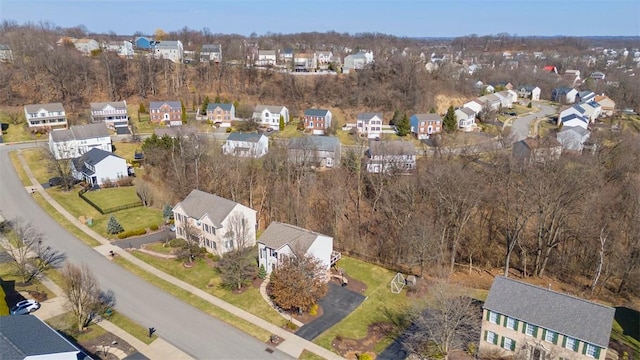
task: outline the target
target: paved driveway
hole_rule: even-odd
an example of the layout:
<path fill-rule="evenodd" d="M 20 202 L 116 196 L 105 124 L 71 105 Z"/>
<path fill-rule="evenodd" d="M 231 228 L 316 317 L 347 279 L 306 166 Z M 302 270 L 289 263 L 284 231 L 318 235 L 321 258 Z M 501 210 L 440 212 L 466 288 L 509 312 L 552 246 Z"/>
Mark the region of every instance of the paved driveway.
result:
<path fill-rule="evenodd" d="M 301 327 L 296 333 L 298 336 L 311 341 L 323 332 L 340 321 L 360 305 L 365 298 L 365 296 L 351 291 L 335 283 L 330 282 L 327 294 L 319 303 L 323 310 L 323 314 L 317 319 Z"/>
<path fill-rule="evenodd" d="M 115 245 L 123 249 L 127 249 L 132 248 L 139 249 L 142 245 L 157 242 L 164 241 L 168 238 L 171 239 L 175 239 L 175 233 L 168 230 L 162 230 L 149 234 L 140 236 L 133 238 L 129 238 L 111 242 Z"/>

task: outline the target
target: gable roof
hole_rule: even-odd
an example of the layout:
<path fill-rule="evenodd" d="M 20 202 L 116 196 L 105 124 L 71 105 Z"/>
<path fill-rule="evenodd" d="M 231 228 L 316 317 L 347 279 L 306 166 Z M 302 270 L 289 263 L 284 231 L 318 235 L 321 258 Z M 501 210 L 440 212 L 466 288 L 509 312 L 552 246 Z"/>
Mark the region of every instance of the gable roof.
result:
<path fill-rule="evenodd" d="M 318 237 L 323 235 L 318 233 L 305 229 L 288 224 L 277 222 L 272 222 L 262 234 L 258 242 L 263 244 L 272 249 L 279 249 L 288 244 L 294 252 L 297 253 L 305 254 Z"/>
<path fill-rule="evenodd" d="M 150 102 L 150 109 L 158 109 L 164 105 L 165 104 L 166 104 L 172 108 L 176 108 L 181 109 L 181 102 L 179 101 L 167 101 L 163 102 Z"/>
<path fill-rule="evenodd" d="M 570 114 L 565 116 L 564 116 L 561 118 L 561 122 L 567 122 L 574 119 L 577 119 L 583 122 L 588 123 L 588 120 L 583 116 L 573 113 Z"/>
<path fill-rule="evenodd" d="M 269 111 L 271 113 L 281 113 L 285 108 L 284 106 L 264 105 L 256 105 L 254 112 L 261 112 L 265 110 L 265 109 Z"/>
<path fill-rule="evenodd" d="M 434 113 L 425 113 L 421 114 L 416 114 L 412 115 L 412 118 L 416 118 L 419 121 L 441 121 L 442 117 L 438 114 Z"/>
<path fill-rule="evenodd" d="M 231 111 L 233 104 L 229 103 L 212 103 L 208 104 L 206 109 L 207 111 L 216 109 L 218 107 L 225 111 Z"/>
<path fill-rule="evenodd" d="M 483 308 L 493 311 L 548 329 L 561 333 L 604 348 L 608 347 L 615 310 L 613 308 L 515 280 L 500 276 L 495 278 Z"/>
<path fill-rule="evenodd" d="M 77 158 L 73 159 L 75 166 L 76 164 L 76 169 L 82 169 L 85 163 L 90 165 L 94 165 L 94 166 L 102 161 L 107 157 L 111 156 L 122 159 L 122 158 L 110 152 L 108 152 L 98 148 L 93 148 L 84 154 Z"/>
<path fill-rule="evenodd" d="M 339 143 L 338 137 L 328 136 L 308 136 L 306 137 L 291 138 L 288 144 L 288 148 L 291 149 L 313 150 L 330 152 L 337 151 L 336 148 Z"/>
<path fill-rule="evenodd" d="M 372 118 L 377 116 L 380 120 L 383 120 L 383 114 L 381 113 L 359 113 L 355 116 L 358 121 L 362 121 L 367 122 L 371 120 Z"/>
<path fill-rule="evenodd" d="M 581 137 L 585 136 L 590 134 L 589 130 L 586 129 L 580 126 L 567 126 L 562 128 L 563 129 L 558 132 L 558 135 L 568 133 L 575 133 Z"/>
<path fill-rule="evenodd" d="M 304 116 L 324 117 L 329 113 L 329 110 L 323 109 L 308 109 L 304 111 Z"/>
<path fill-rule="evenodd" d="M 460 111 L 466 115 L 475 117 L 476 114 L 472 109 L 465 107 L 455 110 L 458 111 L 458 110 Z"/>
<path fill-rule="evenodd" d="M 371 156 L 378 155 L 415 155 L 416 153 L 415 148 L 412 142 L 406 141 L 369 141 L 369 153 Z"/>
<path fill-rule="evenodd" d="M 196 189 L 193 189 L 187 197 L 176 206 L 176 208 L 179 204 L 188 216 L 197 219 L 201 219 L 206 216 L 209 218 L 216 227 L 221 227 L 221 224 L 224 220 L 239 203 Z"/>
<path fill-rule="evenodd" d="M 42 109 L 46 111 L 51 112 L 58 111 L 63 112 L 65 111 L 63 105 L 60 103 L 50 103 L 46 104 L 37 104 L 25 105 L 25 110 L 29 113 L 35 113 Z"/>
<path fill-rule="evenodd" d="M 71 353 L 75 354 L 72 358 L 77 359 L 89 358 L 45 323 L 34 316 L 0 316 L 0 353 L 3 359 L 23 359 L 27 357 L 35 357 L 41 355 L 45 355 L 65 353 Z M 60 360 L 64 357 L 58 357 Z"/>
<path fill-rule="evenodd" d="M 266 137 L 264 135 L 256 133 L 247 133 L 231 132 L 227 138 L 227 141 L 236 141 L 251 142 L 256 143 L 260 141 L 262 137 Z"/>
<path fill-rule="evenodd" d="M 564 87 L 560 87 L 553 90 L 553 92 L 557 95 L 565 95 L 573 91 L 577 92 L 578 91 L 572 88 Z"/>
<path fill-rule="evenodd" d="M 202 46 L 201 51 L 202 52 L 220 52 L 221 50 L 221 46 L 218 44 L 206 44 Z"/>
<path fill-rule="evenodd" d="M 155 46 L 156 49 L 173 49 L 181 47 L 178 45 L 182 43 L 178 40 L 179 41 L 162 41 L 158 42 Z"/>
<path fill-rule="evenodd" d="M 58 130 L 50 132 L 51 138 L 54 142 L 59 142 L 73 140 L 81 140 L 97 138 L 110 136 L 109 130 L 104 123 L 94 123 L 96 124 L 78 125 L 73 125 L 70 129 L 62 130 Z"/>
<path fill-rule="evenodd" d="M 0 50 L 11 50 L 11 49 L 8 45 L 4 44 L 0 44 Z"/>
<path fill-rule="evenodd" d="M 122 101 L 118 101 L 120 102 L 94 102 L 90 103 L 91 110 L 94 111 L 100 111 L 104 109 L 105 107 L 110 106 L 114 108 L 114 109 L 125 110 L 127 109 L 126 104 L 126 102 Z"/>

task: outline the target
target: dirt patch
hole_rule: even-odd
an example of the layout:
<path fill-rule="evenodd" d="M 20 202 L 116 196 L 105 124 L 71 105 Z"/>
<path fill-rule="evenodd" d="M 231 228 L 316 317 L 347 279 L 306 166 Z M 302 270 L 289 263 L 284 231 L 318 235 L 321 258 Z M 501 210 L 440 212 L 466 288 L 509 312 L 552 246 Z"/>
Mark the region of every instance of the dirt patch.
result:
<path fill-rule="evenodd" d="M 343 280 L 339 277 L 332 276 L 330 281 L 340 284 L 344 286 L 348 289 L 356 293 L 363 294 L 366 290 L 368 286 L 364 283 L 351 277 L 348 275 L 344 275 L 346 285 L 343 285 Z M 332 269 L 332 275 L 336 275 L 340 276 L 338 272 Z"/>
<path fill-rule="evenodd" d="M 92 358 L 97 359 L 111 360 L 112 359 L 117 360 L 118 358 L 111 352 L 108 350 L 118 349 L 125 353 L 127 356 L 136 352 L 136 349 L 126 342 L 118 337 L 110 333 L 106 333 L 91 340 L 81 342 L 78 344 L 87 351 Z"/>
<path fill-rule="evenodd" d="M 388 335 L 392 329 L 393 325 L 386 323 L 376 323 L 370 325 L 368 328 L 367 336 L 361 339 L 356 339 L 344 338 L 338 335 L 332 342 L 333 348 L 338 351 L 338 353 L 347 359 L 357 360 L 359 354 L 368 353 L 372 355 L 374 354 L 374 346 Z"/>
<path fill-rule="evenodd" d="M 259 278 L 260 277 L 256 277 L 252 282 L 252 286 L 255 288 L 260 288 L 261 285 L 264 280 Z"/>

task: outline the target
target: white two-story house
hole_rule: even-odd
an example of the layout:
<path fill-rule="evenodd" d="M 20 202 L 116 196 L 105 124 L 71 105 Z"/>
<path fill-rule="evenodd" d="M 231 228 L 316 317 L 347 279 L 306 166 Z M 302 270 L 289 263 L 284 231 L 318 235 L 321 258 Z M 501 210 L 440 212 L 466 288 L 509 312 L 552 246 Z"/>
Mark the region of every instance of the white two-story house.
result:
<path fill-rule="evenodd" d="M 416 152 L 413 143 L 408 141 L 370 141 L 367 153 L 368 158 L 367 165 L 367 171 L 373 173 L 402 174 L 414 171 L 416 166 Z"/>
<path fill-rule="evenodd" d="M 356 117 L 356 128 L 359 135 L 362 136 L 366 135 L 369 139 L 378 139 L 382 136 L 383 113 L 358 113 Z"/>
<path fill-rule="evenodd" d="M 109 181 L 114 182 L 129 175 L 126 160 L 110 152 L 97 148 L 93 148 L 86 153 L 78 157 L 71 160 L 71 171 L 74 178 L 80 181 L 84 181 L 90 186 L 100 186 Z"/>
<path fill-rule="evenodd" d="M 189 237 L 196 241 L 210 253 L 222 255 L 239 248 L 245 248 L 254 246 L 256 242 L 256 211 L 233 201 L 200 190 L 194 189 L 184 200 L 175 205 L 172 211 L 174 216 L 177 236 L 183 238 Z"/>
<path fill-rule="evenodd" d="M 154 52 L 154 56 L 159 59 L 167 59 L 175 63 L 182 63 L 184 56 L 184 50 L 183 45 L 181 41 L 177 40 L 178 41 L 161 41 L 156 44 L 153 50 Z"/>
<path fill-rule="evenodd" d="M 37 104 L 27 105 L 24 107 L 25 115 L 25 119 L 27 120 L 29 128 L 34 130 L 39 129 L 49 130 L 54 129 L 66 128 L 68 123 L 67 122 L 66 114 L 63 105 L 60 103 L 51 103 L 47 104 Z"/>
<path fill-rule="evenodd" d="M 76 158 L 86 153 L 92 149 L 97 148 L 107 152 L 112 152 L 112 143 L 109 131 L 105 125 L 100 122 L 95 124 L 81 125 L 73 125 L 70 129 L 51 131 L 49 134 L 49 149 L 57 160 L 64 159 Z"/>
<path fill-rule="evenodd" d="M 257 105 L 254 110 L 253 114 L 253 118 L 258 124 L 263 126 L 267 126 L 274 130 L 279 130 L 280 118 L 282 116 L 285 126 L 289 121 L 289 110 L 284 106 L 261 105 Z"/>
<path fill-rule="evenodd" d="M 236 132 L 229 134 L 222 148 L 224 154 L 234 156 L 259 158 L 265 155 L 268 151 L 268 138 L 264 135 L 256 133 L 241 133 Z"/>
<path fill-rule="evenodd" d="M 90 103 L 91 111 L 91 121 L 94 123 L 104 123 L 109 128 L 117 132 L 119 128 L 123 128 L 128 129 L 129 120 L 126 101 L 121 101 L 119 102 L 94 102 Z"/>

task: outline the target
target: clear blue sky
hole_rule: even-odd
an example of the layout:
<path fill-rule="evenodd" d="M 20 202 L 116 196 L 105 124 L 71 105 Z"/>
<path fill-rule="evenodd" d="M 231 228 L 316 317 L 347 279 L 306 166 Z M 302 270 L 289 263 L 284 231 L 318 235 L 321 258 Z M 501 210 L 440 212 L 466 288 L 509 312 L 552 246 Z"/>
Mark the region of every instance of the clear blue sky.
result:
<path fill-rule="evenodd" d="M 472 34 L 483 35 L 506 33 L 524 36 L 533 35 L 549 36 L 558 35 L 581 36 L 593 35 L 600 36 L 617 35 L 640 36 L 640 0 L 370 0 L 297 0 L 96 0 L 0 0 L 0 19 L 14 20 L 18 23 L 48 21 L 62 27 L 85 25 L 90 32 L 107 32 L 111 30 L 118 34 L 129 35 L 137 31 L 151 35 L 158 27 L 168 32 L 186 27 L 197 30 L 207 27 L 213 33 L 234 33 L 243 35 L 273 33 L 320 32 L 331 31 L 354 33 L 363 32 L 376 32 L 408 37 L 446 37 Z"/>

